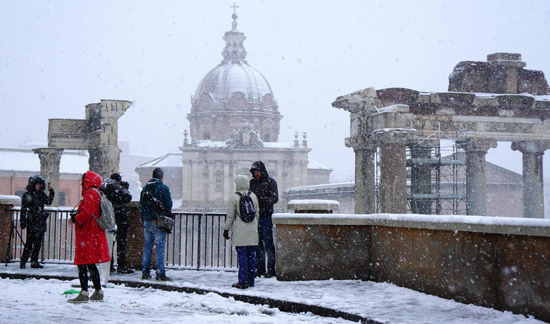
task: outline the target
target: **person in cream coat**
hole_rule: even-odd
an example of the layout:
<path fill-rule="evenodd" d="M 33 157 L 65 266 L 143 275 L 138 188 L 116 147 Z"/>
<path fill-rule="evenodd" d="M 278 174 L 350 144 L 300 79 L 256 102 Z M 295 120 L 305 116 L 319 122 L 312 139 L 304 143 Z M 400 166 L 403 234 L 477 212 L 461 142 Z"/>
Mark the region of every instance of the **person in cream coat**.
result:
<path fill-rule="evenodd" d="M 258 235 L 259 207 L 257 198 L 254 193 L 249 191 L 249 178 L 244 175 L 238 175 L 235 179 L 236 187 L 236 191 L 243 195 L 250 195 L 256 211 L 254 219 L 250 222 L 244 222 L 240 216 L 240 201 L 241 197 L 236 193 L 230 196 L 228 202 L 227 217 L 224 229 L 224 239 L 230 239 L 229 230 L 231 230 L 231 243 L 235 247 L 237 252 L 239 269 L 238 278 L 238 283 L 232 285 L 233 287 L 243 289 L 250 287 L 254 287 L 255 283 L 256 261 L 256 249 L 259 240 Z"/>

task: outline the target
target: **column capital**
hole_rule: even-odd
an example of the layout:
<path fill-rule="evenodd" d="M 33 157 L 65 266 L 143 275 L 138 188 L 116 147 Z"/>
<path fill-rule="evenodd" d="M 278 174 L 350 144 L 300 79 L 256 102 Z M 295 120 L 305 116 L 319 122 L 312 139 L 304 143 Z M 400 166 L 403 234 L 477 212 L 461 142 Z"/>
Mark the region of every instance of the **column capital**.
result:
<path fill-rule="evenodd" d="M 379 129 L 372 132 L 370 136 L 373 140 L 377 142 L 379 146 L 383 144 L 388 144 L 392 143 L 397 144 L 406 144 L 409 142 L 413 141 L 416 131 L 415 129 L 391 128 L 386 129 Z"/>
<path fill-rule="evenodd" d="M 36 154 L 57 154 L 61 155 L 63 153 L 63 149 L 59 148 L 49 147 L 45 148 L 39 148 L 33 149 L 33 152 Z"/>
<path fill-rule="evenodd" d="M 532 154 L 543 153 L 548 149 L 550 148 L 550 142 L 544 141 L 515 141 L 517 142 L 512 142 L 511 147 L 511 149 L 515 151 L 519 151 L 524 154 Z"/>
<path fill-rule="evenodd" d="M 359 136 L 353 137 L 349 137 L 345 139 L 345 143 L 346 147 L 350 147 L 354 149 L 354 151 L 361 150 L 375 150 L 378 148 L 379 144 L 378 142 L 374 140 L 370 137 L 365 135 L 361 135 Z"/>
<path fill-rule="evenodd" d="M 496 140 L 492 139 L 478 138 L 467 138 L 469 139 L 461 140 L 457 141 L 457 145 L 462 147 L 468 152 L 482 152 L 486 153 L 491 148 L 496 148 L 498 144 Z"/>

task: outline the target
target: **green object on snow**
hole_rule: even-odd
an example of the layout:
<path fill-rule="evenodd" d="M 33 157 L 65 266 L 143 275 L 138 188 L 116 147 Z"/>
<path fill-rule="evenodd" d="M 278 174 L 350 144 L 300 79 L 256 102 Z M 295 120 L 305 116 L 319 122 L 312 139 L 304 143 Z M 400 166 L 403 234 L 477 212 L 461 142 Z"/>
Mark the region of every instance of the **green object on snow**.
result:
<path fill-rule="evenodd" d="M 69 289 L 71 290 L 68 290 L 62 293 L 64 294 L 61 295 L 77 294 L 81 293 L 80 292 L 76 290 L 73 289 Z"/>

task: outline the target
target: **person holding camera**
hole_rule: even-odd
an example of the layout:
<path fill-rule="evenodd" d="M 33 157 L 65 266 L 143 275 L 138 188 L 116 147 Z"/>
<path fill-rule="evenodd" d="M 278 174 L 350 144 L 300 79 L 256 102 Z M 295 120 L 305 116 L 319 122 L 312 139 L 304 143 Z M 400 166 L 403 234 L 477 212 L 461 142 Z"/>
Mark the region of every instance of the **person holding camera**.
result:
<path fill-rule="evenodd" d="M 127 235 L 129 227 L 128 210 L 126 206 L 131 200 L 132 196 L 129 190 L 129 186 L 128 182 L 122 181 L 122 176 L 118 173 L 113 173 L 109 178 L 105 180 L 100 189 L 107 197 L 112 204 L 114 209 L 117 228 L 116 229 L 117 255 L 117 262 L 118 266 L 117 271 L 118 274 L 129 274 L 135 272 L 127 267 L 125 255 L 126 247 Z M 114 272 L 113 260 L 111 260 L 111 272 Z"/>
<path fill-rule="evenodd" d="M 88 170 L 82 177 L 82 199 L 78 205 L 78 211 L 70 214 L 69 225 L 74 225 L 75 235 L 74 263 L 78 268 L 78 274 L 81 287 L 81 293 L 76 297 L 67 301 L 73 303 L 85 303 L 89 301 L 103 301 L 104 293 L 101 287 L 100 274 L 96 264 L 110 262 L 110 255 L 106 235 L 104 230 L 100 228 L 95 217 L 101 216 L 101 197 L 99 191 L 102 181 L 101 177 L 96 173 Z M 88 294 L 88 279 L 91 278 L 95 291 L 90 297 Z"/>
<path fill-rule="evenodd" d="M 44 205 L 51 205 L 55 196 L 54 190 L 49 183 L 47 188 L 49 192 L 49 196 L 45 194 L 46 184 L 42 176 L 39 175 L 30 177 L 25 192 L 22 197 L 21 218 L 20 217 L 21 229 L 27 229 L 25 246 L 20 261 L 20 268 L 25 269 L 27 261 L 30 255 L 31 261 L 31 268 L 42 268 L 45 267 L 38 262 L 39 253 L 47 227 L 47 219 L 50 214 L 44 211 Z"/>

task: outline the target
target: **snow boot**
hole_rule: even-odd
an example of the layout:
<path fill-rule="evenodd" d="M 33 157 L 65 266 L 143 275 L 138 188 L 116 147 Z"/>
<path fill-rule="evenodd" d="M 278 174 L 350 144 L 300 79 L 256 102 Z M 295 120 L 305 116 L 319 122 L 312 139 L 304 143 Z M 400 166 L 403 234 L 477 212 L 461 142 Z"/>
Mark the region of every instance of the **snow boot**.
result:
<path fill-rule="evenodd" d="M 95 302 L 103 302 L 104 292 L 103 290 L 95 290 L 93 294 L 90 296 L 89 300 Z"/>
<path fill-rule="evenodd" d="M 158 281 L 171 281 L 173 280 L 165 275 L 158 275 L 157 273 L 155 280 Z"/>
<path fill-rule="evenodd" d="M 68 302 L 73 303 L 87 303 L 89 299 L 87 291 L 81 291 L 77 297 L 73 299 L 69 299 Z"/>
<path fill-rule="evenodd" d="M 117 271 L 118 274 L 130 274 L 134 273 L 134 270 L 127 268 L 121 268 L 119 267 Z"/>
<path fill-rule="evenodd" d="M 248 284 L 241 285 L 240 283 L 236 283 L 232 285 L 232 287 L 240 289 L 247 289 L 249 287 Z"/>

